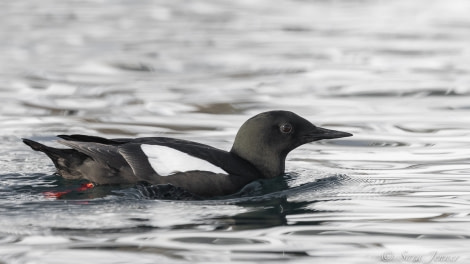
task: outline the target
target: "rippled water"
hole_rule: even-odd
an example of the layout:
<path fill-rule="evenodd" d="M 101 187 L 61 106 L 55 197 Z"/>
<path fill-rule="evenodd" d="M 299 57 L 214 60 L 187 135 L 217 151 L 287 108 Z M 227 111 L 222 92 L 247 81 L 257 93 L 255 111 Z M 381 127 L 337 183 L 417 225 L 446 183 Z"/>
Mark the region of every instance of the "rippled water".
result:
<path fill-rule="evenodd" d="M 0 263 L 315 263 L 470 263 L 470 180 L 470 2 L 464 0 L 332 1 L 185 1 L 179 0 L 157 1 L 61 1 L 57 0 L 29 1 L 21 0 L 1 2 L 0 119 Z M 287 164 L 287 174 L 280 178 L 252 183 L 239 195 L 206 201 L 170 201 L 146 199 L 138 187 L 111 188 L 104 186 L 85 192 L 76 192 L 57 200 L 43 196 L 44 191 L 76 188 L 80 183 L 60 180 L 47 157 L 31 150 L 19 141 L 22 136 L 55 145 L 55 134 L 80 133 L 110 137 L 169 136 L 198 141 L 228 150 L 238 128 L 251 115 L 270 109 L 291 110 L 324 127 L 351 132 L 355 137 L 318 142 L 301 147 L 290 154 Z"/>

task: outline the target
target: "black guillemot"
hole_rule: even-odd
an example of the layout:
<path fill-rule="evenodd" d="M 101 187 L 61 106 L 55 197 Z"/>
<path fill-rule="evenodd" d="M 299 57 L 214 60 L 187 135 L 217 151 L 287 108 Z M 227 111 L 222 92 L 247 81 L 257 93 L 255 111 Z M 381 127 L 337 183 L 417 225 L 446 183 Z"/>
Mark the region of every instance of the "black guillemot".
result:
<path fill-rule="evenodd" d="M 288 153 L 301 145 L 318 140 L 339 138 L 352 136 L 352 134 L 318 127 L 294 113 L 287 111 L 269 111 L 257 115 L 249 119 L 240 127 L 231 150 L 226 151 L 203 144 L 185 140 L 163 137 L 153 137 L 108 139 L 94 136 L 80 135 L 59 135 L 59 143 L 70 147 L 70 149 L 53 148 L 28 139 L 23 139 L 24 143 L 37 151 L 44 152 L 53 162 L 59 174 L 65 179 L 86 179 L 98 185 L 111 184 L 132 184 L 140 182 L 146 182 L 154 185 L 167 184 L 182 188 L 194 194 L 204 197 L 222 196 L 235 193 L 248 183 L 261 178 L 272 178 L 283 174 L 285 169 L 285 160 Z"/>

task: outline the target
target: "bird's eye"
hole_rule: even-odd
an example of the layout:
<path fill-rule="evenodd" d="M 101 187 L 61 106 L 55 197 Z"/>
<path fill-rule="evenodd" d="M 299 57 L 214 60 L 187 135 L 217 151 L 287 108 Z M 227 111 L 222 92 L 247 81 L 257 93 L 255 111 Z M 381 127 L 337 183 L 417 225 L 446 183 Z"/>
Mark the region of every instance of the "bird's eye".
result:
<path fill-rule="evenodd" d="M 292 132 L 293 130 L 293 128 L 291 124 L 289 123 L 284 123 L 286 124 L 282 124 L 280 127 L 280 131 L 285 134 L 288 134 Z"/>

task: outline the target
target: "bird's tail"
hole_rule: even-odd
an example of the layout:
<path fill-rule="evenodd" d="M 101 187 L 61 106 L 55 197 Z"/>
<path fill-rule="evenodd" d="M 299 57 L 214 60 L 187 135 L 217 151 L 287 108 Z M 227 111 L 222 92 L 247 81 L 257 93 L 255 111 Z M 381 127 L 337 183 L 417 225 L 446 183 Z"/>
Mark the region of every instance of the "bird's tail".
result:
<path fill-rule="evenodd" d="M 35 141 L 23 138 L 23 142 L 34 150 L 37 151 L 43 152 L 44 153 L 55 162 L 61 155 L 64 150 L 65 152 L 65 149 L 60 149 L 49 147 Z"/>
<path fill-rule="evenodd" d="M 32 148 L 33 150 L 40 151 L 44 152 L 44 148 L 45 149 L 48 147 L 35 141 L 23 138 L 24 139 L 22 139 L 24 143 Z"/>
<path fill-rule="evenodd" d="M 50 147 L 29 139 L 22 139 L 24 143 L 33 149 L 33 150 L 42 152 L 46 154 L 53 162 L 59 174 L 68 179 L 78 179 L 83 178 L 82 175 L 77 173 L 74 169 L 79 165 L 83 163 L 85 159 L 89 158 L 88 156 L 73 149 L 63 149 Z"/>

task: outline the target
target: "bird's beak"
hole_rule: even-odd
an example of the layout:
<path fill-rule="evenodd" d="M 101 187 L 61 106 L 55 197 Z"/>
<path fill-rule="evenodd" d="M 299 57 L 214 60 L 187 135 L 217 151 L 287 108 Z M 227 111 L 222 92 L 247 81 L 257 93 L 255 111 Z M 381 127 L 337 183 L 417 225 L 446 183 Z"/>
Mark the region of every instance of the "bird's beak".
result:
<path fill-rule="evenodd" d="M 309 132 L 302 137 L 306 144 L 307 142 L 311 142 L 323 139 L 332 139 L 336 138 L 349 137 L 353 135 L 350 133 L 339 131 L 327 129 L 319 127 L 315 127 L 309 131 Z"/>

